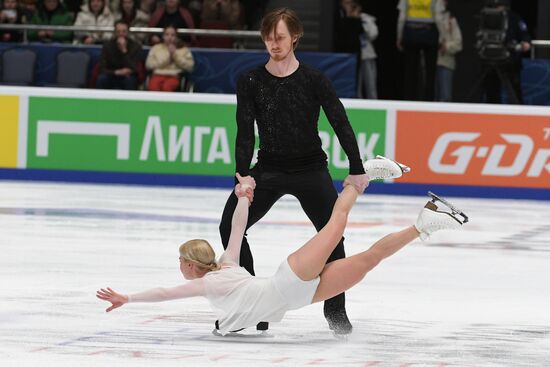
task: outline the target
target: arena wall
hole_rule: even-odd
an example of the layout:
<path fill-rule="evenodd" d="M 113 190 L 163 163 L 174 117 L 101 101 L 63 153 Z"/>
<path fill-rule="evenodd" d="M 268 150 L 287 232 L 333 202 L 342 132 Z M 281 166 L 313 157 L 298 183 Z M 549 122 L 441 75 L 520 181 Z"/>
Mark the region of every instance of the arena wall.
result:
<path fill-rule="evenodd" d="M 228 188 L 233 185 L 236 99 L 234 95 L 109 91 L 78 89 L 0 87 L 0 179 L 17 180 L 40 180 L 210 187 Z M 481 197 L 541 199 L 550 200 L 550 107 L 428 103 L 343 99 L 364 159 L 381 154 L 409 164 L 413 172 L 395 182 L 387 182 L 370 185 L 369 192 L 379 193 L 423 195 L 430 189 L 443 195 Z M 321 141 L 329 159 L 329 168 L 335 180 L 340 181 L 347 175 L 347 162 L 343 151 L 325 116 L 321 114 L 319 125 Z"/>

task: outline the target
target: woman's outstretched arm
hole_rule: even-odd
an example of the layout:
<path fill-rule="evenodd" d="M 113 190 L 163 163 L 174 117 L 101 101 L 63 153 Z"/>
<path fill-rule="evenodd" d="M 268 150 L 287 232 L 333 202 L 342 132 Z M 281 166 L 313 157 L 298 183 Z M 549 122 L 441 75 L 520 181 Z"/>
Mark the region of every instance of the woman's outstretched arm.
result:
<path fill-rule="evenodd" d="M 245 233 L 248 220 L 248 207 L 252 201 L 255 182 L 251 176 L 242 177 L 238 172 L 236 176 L 239 182 L 235 188 L 235 193 L 238 198 L 238 202 L 233 214 L 231 231 L 227 248 L 222 256 L 238 264 L 239 264 L 240 254 L 243 237 Z"/>
<path fill-rule="evenodd" d="M 97 298 L 110 302 L 111 306 L 106 309 L 107 313 L 129 302 L 157 302 L 205 295 L 204 285 L 202 279 L 195 279 L 178 286 L 169 288 L 155 288 L 133 294 L 127 295 L 119 293 L 109 288 L 98 290 L 96 294 Z"/>

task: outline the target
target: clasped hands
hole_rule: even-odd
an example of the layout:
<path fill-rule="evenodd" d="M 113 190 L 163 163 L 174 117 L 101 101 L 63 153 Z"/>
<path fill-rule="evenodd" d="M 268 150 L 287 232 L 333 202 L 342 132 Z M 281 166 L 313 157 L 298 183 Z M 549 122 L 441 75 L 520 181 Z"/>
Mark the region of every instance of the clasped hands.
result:
<path fill-rule="evenodd" d="M 249 201 L 249 205 L 252 203 L 254 195 L 254 190 L 256 186 L 256 182 L 252 176 L 242 176 L 238 173 L 236 173 L 236 177 L 239 182 L 235 187 L 235 194 L 237 198 L 246 197 Z"/>

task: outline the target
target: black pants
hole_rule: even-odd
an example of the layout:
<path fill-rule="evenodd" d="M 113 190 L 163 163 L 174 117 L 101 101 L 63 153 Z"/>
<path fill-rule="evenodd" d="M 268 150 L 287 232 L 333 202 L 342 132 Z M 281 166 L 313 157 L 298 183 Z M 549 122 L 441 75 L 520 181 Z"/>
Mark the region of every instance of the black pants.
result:
<path fill-rule="evenodd" d="M 334 204 L 338 195 L 327 169 L 316 171 L 290 174 L 279 172 L 265 172 L 257 167 L 250 172 L 256 181 L 256 188 L 254 194 L 254 199 L 249 209 L 247 229 L 260 220 L 283 195 L 288 194 L 295 196 L 298 200 L 304 211 L 315 227 L 317 231 L 321 230 L 330 218 Z M 228 199 L 221 218 L 220 231 L 223 247 L 227 248 L 230 234 L 232 217 L 237 203 L 237 197 L 233 191 Z M 253 257 L 245 234 L 242 244 L 240 256 L 240 265 L 253 275 L 255 275 Z M 331 313 L 344 310 L 345 304 L 345 295 L 343 293 L 326 301 L 324 306 L 325 316 Z M 333 261 L 345 257 L 345 253 L 342 238 L 327 262 Z"/>
<path fill-rule="evenodd" d="M 519 64 L 509 63 L 507 64 L 492 66 L 488 66 L 484 65 L 483 72 L 486 76 L 483 82 L 483 87 L 485 94 L 485 99 L 486 103 L 493 103 L 500 104 L 503 89 L 507 94 L 508 100 L 508 104 L 523 104 L 521 81 L 521 67 Z"/>
<path fill-rule="evenodd" d="M 405 100 L 420 101 L 434 101 L 435 78 L 438 48 L 436 44 L 435 46 L 424 45 L 404 44 L 404 70 L 404 96 Z M 420 69 L 422 55 L 424 58 L 424 68 Z M 424 78 L 419 78 L 422 74 Z"/>

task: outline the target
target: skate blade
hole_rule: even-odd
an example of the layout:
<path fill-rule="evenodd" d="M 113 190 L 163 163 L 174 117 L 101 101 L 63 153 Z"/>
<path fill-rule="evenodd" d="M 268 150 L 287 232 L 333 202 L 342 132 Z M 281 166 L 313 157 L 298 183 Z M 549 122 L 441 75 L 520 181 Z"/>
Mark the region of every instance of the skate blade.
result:
<path fill-rule="evenodd" d="M 433 193 L 429 190 L 428 194 L 432 199 L 431 203 L 440 202 L 444 205 L 452 212 L 448 214 L 450 215 L 454 218 L 461 224 L 463 224 L 468 223 L 469 219 L 467 215 L 462 211 L 446 200 Z"/>
<path fill-rule="evenodd" d="M 376 155 L 376 158 L 379 159 L 383 159 L 391 161 L 397 164 L 402 171 L 403 173 L 407 173 L 411 171 L 411 169 L 410 167 L 403 164 L 394 160 L 393 160 L 381 155 Z"/>
<path fill-rule="evenodd" d="M 274 335 L 269 334 L 267 331 L 263 331 L 259 333 L 253 333 L 249 334 L 237 332 L 230 332 L 224 335 L 220 333 L 217 329 L 213 329 L 212 334 L 215 336 L 226 338 L 274 338 Z"/>
<path fill-rule="evenodd" d="M 348 341 L 350 337 L 350 334 L 340 334 L 333 331 L 332 333 L 334 338 L 341 341 Z"/>

